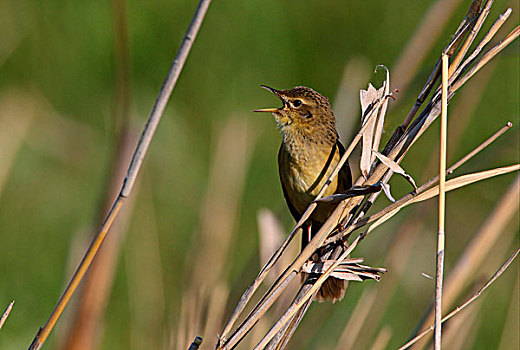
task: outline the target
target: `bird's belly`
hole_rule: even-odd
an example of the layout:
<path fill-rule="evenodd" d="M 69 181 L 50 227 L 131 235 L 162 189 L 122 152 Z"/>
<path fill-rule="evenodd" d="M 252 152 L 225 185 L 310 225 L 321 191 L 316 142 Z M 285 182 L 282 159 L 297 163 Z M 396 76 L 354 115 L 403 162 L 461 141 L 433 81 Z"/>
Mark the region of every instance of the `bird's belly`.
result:
<path fill-rule="evenodd" d="M 335 167 L 336 163 L 332 162 L 327 170 L 323 171 L 324 164 L 321 162 L 307 162 L 304 166 L 300 167 L 296 166 L 291 167 L 289 171 L 288 181 L 289 189 L 288 194 L 292 203 L 297 211 L 302 214 L 316 197 Z M 318 221 L 324 221 L 329 214 L 330 209 L 320 204 L 313 216 L 314 219 L 318 219 L 317 216 L 320 217 Z M 324 194 L 326 196 L 334 194 L 337 187 L 337 178 L 335 178 L 328 187 Z"/>

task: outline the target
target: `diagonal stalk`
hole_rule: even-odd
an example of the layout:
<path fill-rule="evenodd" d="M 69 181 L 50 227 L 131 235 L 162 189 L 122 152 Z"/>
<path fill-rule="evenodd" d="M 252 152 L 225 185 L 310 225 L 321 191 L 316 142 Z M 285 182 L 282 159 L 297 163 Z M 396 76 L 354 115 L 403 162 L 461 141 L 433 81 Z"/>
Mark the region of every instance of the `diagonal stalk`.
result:
<path fill-rule="evenodd" d="M 456 70 L 460 63 L 463 59 L 477 35 L 480 30 L 482 25 L 489 14 L 491 7 L 493 3 L 493 0 L 488 0 L 484 8 L 481 12 L 475 24 L 472 28 L 466 40 L 457 54 L 452 60 L 452 64 L 449 68 L 448 76 L 451 76 L 455 70 Z"/>
<path fill-rule="evenodd" d="M 510 265 L 520 252 L 520 249 L 517 249 L 511 256 L 499 269 L 474 295 L 469 299 L 461 305 L 447 315 L 442 319 L 442 324 L 465 308 L 481 295 L 489 286 L 495 282 L 497 278 L 501 276 L 503 273 Z M 403 350 L 407 349 L 412 345 L 422 338 L 431 331 L 433 330 L 434 326 L 432 325 L 402 346 L 397 350 Z"/>
<path fill-rule="evenodd" d="M 130 195 L 137 176 L 154 134 L 169 99 L 178 79 L 209 6 L 211 0 L 201 0 L 179 49 L 167 75 L 156 100 L 137 146 L 120 192 L 100 229 L 93 239 L 87 251 L 68 285 L 51 314 L 44 327 L 40 329 L 30 346 L 29 350 L 36 350 L 41 348 L 61 315 L 80 282 L 87 271 L 98 251 L 115 219 L 126 199 Z"/>
<path fill-rule="evenodd" d="M 361 219 L 356 223 L 351 226 L 346 227 L 345 230 L 329 238 L 323 243 L 324 245 L 336 242 L 355 230 L 375 221 L 389 213 L 405 205 L 411 201 L 417 196 L 438 183 L 440 177 L 437 175 L 426 182 L 416 190 L 402 197 L 394 203 L 392 203 L 378 212 L 367 217 Z M 502 135 L 512 127 L 512 123 L 509 122 L 495 133 L 449 168 L 447 170 L 446 174 L 452 174 L 457 169 L 472 158 Z"/>

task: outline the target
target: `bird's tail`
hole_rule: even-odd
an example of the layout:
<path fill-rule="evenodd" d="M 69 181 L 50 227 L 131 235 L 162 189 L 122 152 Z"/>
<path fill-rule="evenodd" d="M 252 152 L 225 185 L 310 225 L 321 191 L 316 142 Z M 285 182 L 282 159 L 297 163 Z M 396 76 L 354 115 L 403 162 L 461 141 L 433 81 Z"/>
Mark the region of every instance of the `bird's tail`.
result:
<path fill-rule="evenodd" d="M 320 302 L 327 301 L 334 303 L 341 300 L 344 297 L 348 282 L 345 280 L 332 277 L 329 277 L 322 285 L 314 299 Z M 318 262 L 328 260 L 335 260 L 339 258 L 347 248 L 346 242 L 338 242 L 338 243 L 324 247 L 316 254 L 313 255 L 312 260 Z M 320 274 L 312 274 L 303 273 L 301 277 L 302 281 L 303 282 L 309 278 L 310 280 L 319 278 Z"/>
<path fill-rule="evenodd" d="M 315 300 L 318 300 L 319 302 L 328 301 L 334 303 L 341 300 L 345 294 L 347 283 L 346 281 L 338 278 L 330 277 L 325 281 L 316 295 Z"/>

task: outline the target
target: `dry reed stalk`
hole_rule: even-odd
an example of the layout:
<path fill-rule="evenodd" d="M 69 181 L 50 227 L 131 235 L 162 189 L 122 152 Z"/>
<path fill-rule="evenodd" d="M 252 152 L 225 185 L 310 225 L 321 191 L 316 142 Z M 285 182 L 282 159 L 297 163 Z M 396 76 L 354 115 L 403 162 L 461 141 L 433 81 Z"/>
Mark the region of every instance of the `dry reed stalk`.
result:
<path fill-rule="evenodd" d="M 338 223 L 344 207 L 340 204 L 319 231 L 293 262 L 282 274 L 275 283 L 263 297 L 246 319 L 232 335 L 227 339 L 222 336 L 216 348 L 223 349 L 230 349 L 236 345 L 265 313 L 278 297 L 283 290 L 297 274 L 296 272 L 324 240 L 329 231 Z M 240 311 L 232 316 L 232 322 L 236 321 L 252 294 L 250 291 L 258 288 L 259 284 L 256 280 L 265 278 L 265 275 L 259 275 L 252 286 L 246 292 L 239 303 Z M 297 309 L 293 309 L 289 319 L 297 312 Z M 273 257 L 264 268 L 271 264 Z M 275 256 L 280 251 L 280 247 Z"/>
<path fill-rule="evenodd" d="M 297 303 L 301 303 L 302 305 L 293 316 L 289 316 L 290 318 L 272 338 L 271 340 L 267 340 L 269 343 L 262 349 L 271 350 L 277 350 L 284 349 L 293 335 L 306 312 L 310 306 L 312 301 L 317 293 L 317 291 L 311 292 L 312 285 L 304 283 L 300 288 L 292 304 Z M 311 296 L 306 300 L 304 299 L 308 292 Z M 258 342 L 259 345 L 263 341 L 265 337 Z"/>
<path fill-rule="evenodd" d="M 303 264 L 317 248 L 334 240 L 341 239 L 356 229 L 365 225 L 367 221 L 361 222 L 360 217 L 364 215 L 377 196 L 375 192 L 362 206 L 356 213 L 351 211 L 364 200 L 356 197 L 343 199 L 324 225 L 307 246 L 287 269 L 282 274 L 277 281 L 262 298 L 236 330 L 230 335 L 231 329 L 244 309 L 251 297 L 265 277 L 272 265 L 283 252 L 287 244 L 291 240 L 301 224 L 316 207 L 316 203 L 312 203 L 300 221 L 280 248 L 262 270 L 257 278 L 244 294 L 224 330 L 217 346 L 220 349 L 229 349 L 236 346 L 280 295 L 285 287 L 295 276 Z M 416 112 L 412 110 L 406 118 L 401 127 L 397 129 L 384 151 L 390 162 L 399 163 L 413 144 L 435 120 L 441 112 L 440 89 L 436 89 L 429 103 L 417 118 L 411 123 Z M 291 305 L 286 312 L 258 345 L 257 348 L 264 346 L 274 337 L 275 333 L 283 329 L 310 297 L 312 291 L 318 289 L 323 277 L 333 272 L 328 269 L 304 296 L 301 300 Z M 476 22 L 472 20 L 482 15 L 479 1 L 473 1 L 469 12 L 473 16 L 471 21 L 464 20 L 456 34 L 444 52 L 453 55 L 461 44 L 465 33 L 475 27 Z M 469 175 L 448 181 L 450 190 L 490 176 L 517 170 L 518 166 L 515 166 Z M 380 181 L 385 184 L 392 174 L 386 163 L 375 164 L 367 179 L 359 178 L 355 185 L 372 185 Z M 460 81 L 466 81 L 481 67 L 483 61 L 479 60 L 474 65 L 464 76 L 465 71 L 459 71 L 454 68 L 453 82 L 461 86 Z M 433 87 L 436 75 L 434 70 L 430 79 L 420 95 L 425 97 Z M 346 228 L 331 238 L 325 239 L 336 227 L 338 221 L 342 221 Z M 496 47 L 482 57 L 486 62 L 505 46 L 505 44 Z M 435 196 L 438 190 L 434 187 L 419 199 Z M 346 157 L 357 142 L 362 130 L 347 149 Z M 365 235 L 361 234 L 347 251 L 351 251 L 355 246 Z M 396 209 L 415 195 L 411 195 L 398 204 Z M 455 89 L 451 89 L 447 99 L 452 97 Z M 424 191 L 432 185 L 430 181 L 426 187 L 420 188 Z M 379 101 L 376 112 L 384 101 Z M 513 36 L 509 36 L 507 43 L 512 41 Z M 466 60 L 462 65 L 468 65 Z M 340 264 L 336 262 L 333 266 Z M 339 167 L 344 163 L 340 162 Z"/>
<path fill-rule="evenodd" d="M 451 66 L 449 68 L 449 72 L 446 73 L 447 76 L 452 76 L 466 55 L 471 45 L 476 37 L 489 13 L 494 0 L 488 0 L 484 8 L 480 11 L 480 15 L 476 19 L 475 25 L 470 30 L 466 39 L 456 55 L 453 58 Z"/>
<path fill-rule="evenodd" d="M 438 187 L 433 187 L 438 183 L 439 177 L 437 176 L 428 181 L 411 193 L 403 197 L 374 214 L 363 218 L 339 233 L 325 240 L 324 244 L 328 244 L 333 243 L 357 229 L 361 228 L 370 223 L 374 222 L 369 229 L 370 231 L 386 221 L 394 215 L 405 206 L 414 202 L 431 198 L 438 193 Z M 449 168 L 446 173 L 452 174 L 456 169 L 469 160 L 499 137 L 506 131 L 511 128 L 512 124 L 508 123 L 489 138 Z M 497 171 L 501 172 L 504 171 L 508 172 L 515 171 L 517 166 L 513 166 L 491 171 L 472 174 L 460 177 L 463 181 L 467 176 L 478 181 L 482 180 Z M 427 192 L 427 196 L 423 194 Z"/>
<path fill-rule="evenodd" d="M 296 275 L 298 270 L 325 239 L 326 235 L 339 223 L 339 219 L 344 212 L 345 206 L 344 200 L 335 210 L 320 230 L 312 239 L 288 268 L 282 274 L 275 283 L 263 297 L 246 319 L 229 339 L 223 345 L 219 343 L 225 338 L 219 340 L 218 348 L 228 349 L 236 345 L 254 325 L 265 313 L 278 297 Z M 292 318 L 317 289 L 315 283 L 298 304 L 298 305 L 285 314 L 283 323 L 278 323 L 277 329 L 280 330 L 288 320 Z M 248 301 L 251 295 L 247 294 L 254 285 L 253 284 L 243 296 L 239 305 L 242 309 L 246 305 L 242 302 L 246 296 Z M 265 345 L 274 335 L 272 332 L 268 337 L 264 337 L 261 343 L 257 347 Z M 332 272 L 331 268 L 335 268 L 344 258 L 344 257 L 326 271 L 322 277 Z M 233 318 L 237 319 L 239 315 L 234 315 Z M 279 253 L 280 249 L 275 254 Z"/>
<path fill-rule="evenodd" d="M 384 266 L 388 266 L 392 273 L 385 278 L 385 283 L 379 288 L 377 288 L 378 294 L 369 323 L 373 328 L 378 324 L 384 312 L 384 310 L 403 271 L 418 234 L 423 226 L 421 223 L 421 219 L 429 209 L 422 206 L 414 215 L 410 215 L 407 220 L 401 226 L 396 237 L 389 250 Z M 511 127 L 510 123 L 502 128 L 466 156 L 452 166 L 448 171 L 450 173 L 454 172 L 457 168 L 490 144 Z M 364 337 L 357 338 L 359 348 L 368 348 L 368 341 L 371 337 L 370 326 L 364 328 Z M 344 332 L 341 337 L 349 338 L 353 337 L 352 328 L 346 327 Z M 355 311 L 354 311 L 351 317 L 355 317 Z M 371 305 L 365 305 L 366 308 Z M 383 208 L 382 212 L 386 211 Z"/>
<path fill-rule="evenodd" d="M 139 171 L 161 117 L 189 53 L 194 40 L 199 30 L 211 0 L 201 0 L 193 18 L 156 100 L 137 146 L 120 192 L 107 215 L 100 229 L 93 240 L 67 287 L 51 314 L 44 327 L 39 330 L 29 348 L 33 350 L 40 350 L 62 313 L 98 251 L 108 232 L 126 199 L 130 195 Z"/>
<path fill-rule="evenodd" d="M 436 263 L 435 303 L 434 350 L 441 350 L 441 340 L 442 298 L 444 267 L 445 243 L 445 203 L 446 163 L 447 131 L 447 118 L 448 96 L 448 74 L 449 64 L 447 55 L 442 55 L 442 108 L 441 117 L 440 146 L 439 159 L 440 157 L 439 186 L 439 206 Z"/>
<path fill-rule="evenodd" d="M 493 58 L 520 35 L 520 27 L 516 27 L 506 38 L 491 49 L 472 67 L 468 71 L 462 78 L 453 83 L 452 90 L 456 91 L 468 80 Z M 471 63 L 472 60 L 467 60 L 467 64 Z M 467 66 L 465 62 L 464 67 Z"/>
<path fill-rule="evenodd" d="M 518 195 L 520 191 L 520 175 L 515 180 L 506 191 L 495 207 L 492 212 L 486 219 L 458 259 L 447 278 L 444 289 L 443 302 L 446 307 L 452 307 L 458 297 L 463 290 L 471 281 L 474 277 L 476 273 L 487 260 L 493 246 L 502 236 L 505 227 L 511 220 L 518 211 L 519 206 Z M 427 314 L 420 323 L 416 330 L 423 329 L 427 324 L 431 324 L 433 319 L 433 311 L 429 310 Z"/>
<path fill-rule="evenodd" d="M 284 239 L 282 226 L 280 222 L 270 210 L 264 208 L 259 211 L 257 217 L 259 229 L 260 268 L 266 263 L 273 254 Z M 298 248 L 296 244 L 288 245 L 288 254 L 283 255 L 277 263 L 273 266 L 272 273 L 266 277 L 266 282 L 271 284 L 275 282 L 274 275 L 278 275 L 283 271 L 283 267 L 290 264 L 289 256 L 296 256 Z M 265 333 L 269 329 L 269 325 L 272 321 L 270 315 L 266 315 L 259 320 L 252 332 L 249 343 L 249 348 L 253 348 L 255 344 L 259 342 Z M 289 295 L 298 290 L 295 282 L 293 286 L 289 287 L 290 292 L 281 297 L 274 309 L 274 313 L 280 313 L 290 303 Z"/>
<path fill-rule="evenodd" d="M 358 348 L 367 348 L 369 339 L 372 339 L 372 335 L 380 321 L 384 313 L 386 307 L 401 276 L 418 234 L 423 226 L 421 222 L 422 218 L 429 209 L 421 207 L 404 222 L 399 230 L 397 235 L 394 239 L 383 265 L 388 267 L 392 273 L 385 277 L 385 282 L 377 290 L 378 294 L 370 316 L 369 317 L 370 321 L 363 327 L 364 337 L 355 337 L 352 333 L 352 327 L 349 327 L 349 321 L 340 339 L 356 339 L 358 343 Z M 509 128 L 509 125 L 504 127 L 469 155 L 473 156 L 481 150 Z M 354 318 L 358 308 L 362 310 L 371 305 L 366 305 L 362 307 L 357 306 L 351 317 Z M 432 166 L 427 166 L 424 173 L 429 173 L 428 169 Z M 464 89 L 463 93 L 466 97 L 469 93 Z M 429 163 L 433 164 L 434 155 L 432 156 Z M 457 141 L 461 134 L 459 131 L 456 136 Z M 479 95 L 477 94 L 471 101 L 475 101 Z M 337 348 L 343 348 L 340 341 Z M 454 171 L 456 167 L 451 167 L 450 172 Z M 464 163 L 459 161 L 457 167 Z M 453 114 L 459 116 L 459 113 Z M 463 108 L 464 112 L 467 109 Z"/>
<path fill-rule="evenodd" d="M 481 101 L 484 92 L 496 66 L 496 62 L 492 61 L 483 72 L 475 77 L 475 81 L 460 92 L 457 101 L 451 108 L 451 115 L 456 117 L 450 120 L 449 132 L 450 130 L 449 140 L 450 148 L 447 150 L 449 159 L 459 147 L 464 135 L 478 105 Z M 428 164 L 424 169 L 424 174 L 432 174 L 438 166 L 438 160 L 436 156 L 438 153 L 438 145 L 436 150 L 432 152 L 432 157 L 430 157 Z"/>
<path fill-rule="evenodd" d="M 327 268 L 317 280 L 305 293 L 302 297 L 297 299 L 296 302 L 289 306 L 286 312 L 270 330 L 262 340 L 255 346 L 254 350 L 259 350 L 264 348 L 269 342 L 284 326 L 302 308 L 306 305 L 307 300 L 311 300 L 324 282 L 332 273 L 346 257 L 348 257 L 351 252 L 364 237 L 365 236 L 360 235 L 356 239 L 341 255 L 331 266 Z"/>
<path fill-rule="evenodd" d="M 450 126 L 450 150 L 446 150 L 450 156 L 450 151 L 456 150 L 461 138 L 474 111 L 478 104 L 496 65 L 495 61 L 487 65 L 487 69 L 474 79 L 473 83 L 465 88 L 465 90 L 460 93 L 455 105 L 452 108 L 452 115 L 457 117 L 451 119 Z M 437 165 L 437 158 L 434 156 L 438 153 L 434 151 L 428 165 L 424 171 L 426 175 L 435 171 L 433 170 Z M 505 16 L 501 16 L 499 19 L 493 26 L 497 30 L 487 32 L 489 33 L 493 32 L 495 33 L 509 15 Z M 510 12 L 509 9 L 506 13 Z"/>
<path fill-rule="evenodd" d="M 82 284 L 79 292 L 77 304 L 74 305 L 74 313 L 68 322 L 70 326 L 62 336 L 60 349 L 72 349 L 85 350 L 98 348 L 102 338 L 103 323 L 104 315 L 108 302 L 113 283 L 113 279 L 116 271 L 119 254 L 119 249 L 123 241 L 127 231 L 129 222 L 134 205 L 132 199 L 122 211 L 118 219 L 114 224 L 111 230 L 112 234 L 107 238 L 99 250 L 98 254 L 89 269 L 89 272 Z M 130 152 L 125 155 L 131 155 Z"/>
<path fill-rule="evenodd" d="M 472 297 L 467 300 L 461 305 L 447 315 L 442 318 L 442 322 L 445 322 L 468 306 L 475 300 L 491 285 L 495 282 L 497 278 L 501 276 L 517 256 L 520 251 L 518 248 L 503 265 L 499 269 Z M 399 350 L 403 350 L 408 348 L 426 335 L 433 330 L 434 326 L 433 325 L 428 328 L 422 332 L 398 349 Z"/>
<path fill-rule="evenodd" d="M 510 166 L 502 167 L 480 172 L 468 174 L 451 179 L 446 182 L 446 191 L 450 191 L 459 188 L 485 179 L 519 170 L 520 168 L 520 164 L 514 164 Z M 415 197 L 411 202 L 414 203 L 426 200 L 434 197 L 439 194 L 439 187 L 438 185 L 423 192 Z"/>
<path fill-rule="evenodd" d="M 351 327 L 345 327 L 340 339 L 356 339 L 357 348 L 367 348 L 379 323 L 401 277 L 408 260 L 414 244 L 419 234 L 423 228 L 422 219 L 430 210 L 430 204 L 427 207 L 423 206 L 418 208 L 414 207 L 414 213 L 410 214 L 397 230 L 397 234 L 394 238 L 382 265 L 387 267 L 392 273 L 385 276 L 385 281 L 377 289 L 377 297 L 363 328 L 363 337 L 354 338 Z M 486 70 L 479 75 L 475 77 L 475 81 L 461 92 L 457 101 L 452 107 L 452 115 L 457 116 L 450 121 L 450 148 L 447 153 L 453 153 L 459 143 L 472 114 L 478 103 L 492 74 L 493 68 L 497 65 L 492 61 Z M 433 151 L 427 166 L 424 169 L 424 175 L 432 173 L 438 162 L 436 155 L 438 152 Z M 509 124 L 497 131 L 493 137 L 478 148 L 477 152 L 481 150 L 504 132 L 511 128 Z M 351 316 L 355 318 L 356 310 L 371 306 L 358 307 L 357 305 Z M 342 349 L 340 340 L 336 349 Z M 456 170 L 452 168 L 450 172 Z"/>
<path fill-rule="evenodd" d="M 385 284 L 388 283 L 388 279 L 387 281 L 386 279 Z M 506 15 L 508 12 L 510 11 L 506 11 Z M 502 131 L 503 131 L 506 129 L 504 128 Z M 388 276 L 387 279 L 389 278 Z M 480 85 L 480 84 L 479 83 L 479 85 Z M 510 125 L 509 124 L 509 126 L 510 126 Z M 378 310 L 379 310 L 379 309 L 378 308 Z"/>
<path fill-rule="evenodd" d="M 520 191 L 520 176 L 517 176 L 511 185 L 506 191 L 493 210 L 481 227 L 458 260 L 446 281 L 445 294 L 445 301 L 448 305 L 452 305 L 456 298 L 467 284 L 470 279 L 484 262 L 494 244 L 500 237 L 505 227 L 518 212 L 519 206 L 519 200 L 518 195 Z"/>
<path fill-rule="evenodd" d="M 480 323 L 479 314 L 483 300 L 479 302 L 475 302 L 474 305 L 465 312 L 460 314 L 457 318 L 454 318 L 443 327 L 443 344 L 446 349 L 457 350 L 464 348 L 474 348 L 473 344 L 475 340 L 475 334 L 476 328 Z"/>
<path fill-rule="evenodd" d="M 397 140 L 409 125 L 424 102 L 426 98 L 430 93 L 440 74 L 440 58 L 436 65 L 412 107 L 400 127 L 394 133 L 391 140 Z M 449 55 L 452 55 L 469 29 L 480 9 L 482 0 L 473 0 L 465 17 L 460 24 L 450 42 L 443 51 Z M 396 142 L 390 141 L 389 144 L 391 145 Z"/>
<path fill-rule="evenodd" d="M 0 318 L 0 331 L 11 312 L 15 301 L 13 301 L 15 300 L 11 301 L 4 312 Z"/>

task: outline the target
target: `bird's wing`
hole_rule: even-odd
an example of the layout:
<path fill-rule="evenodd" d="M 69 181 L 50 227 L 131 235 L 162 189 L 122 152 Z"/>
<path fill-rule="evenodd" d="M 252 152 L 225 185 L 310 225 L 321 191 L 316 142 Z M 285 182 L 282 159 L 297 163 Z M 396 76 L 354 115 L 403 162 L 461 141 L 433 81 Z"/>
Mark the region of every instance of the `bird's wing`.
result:
<path fill-rule="evenodd" d="M 282 177 L 281 171 L 282 167 L 282 147 L 284 146 L 281 146 L 278 153 L 278 164 L 280 173 L 280 177 L 282 188 L 283 194 L 289 209 L 294 219 L 298 222 L 301 217 L 301 213 L 298 212 L 292 203 L 288 195 L 287 190 L 285 187 L 284 181 Z"/>
<path fill-rule="evenodd" d="M 336 193 L 343 193 L 348 190 L 352 187 L 352 177 L 350 168 L 347 160 L 340 170 L 338 176 L 338 184 L 337 188 Z M 339 157 L 341 158 L 345 152 L 345 149 L 341 142 L 338 140 L 336 145 L 339 151 Z"/>

